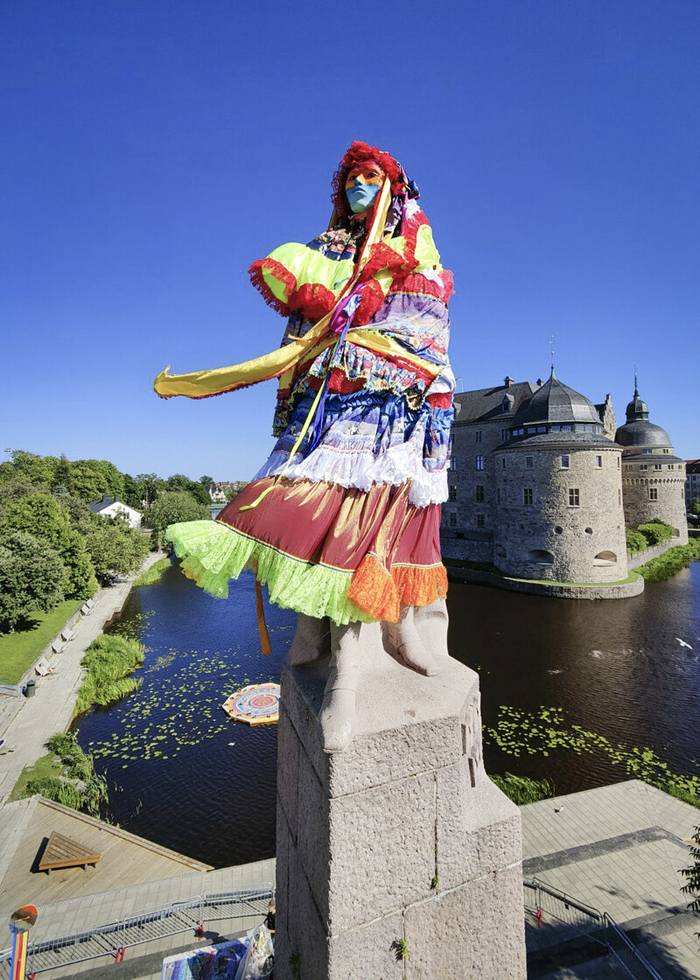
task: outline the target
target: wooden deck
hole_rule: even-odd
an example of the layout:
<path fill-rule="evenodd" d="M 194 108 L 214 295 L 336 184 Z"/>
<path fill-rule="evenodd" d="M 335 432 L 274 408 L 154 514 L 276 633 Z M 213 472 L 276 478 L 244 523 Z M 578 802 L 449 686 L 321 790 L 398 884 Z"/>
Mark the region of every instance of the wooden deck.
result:
<path fill-rule="evenodd" d="M 209 871 L 210 866 L 40 797 L 5 805 L 0 811 L 0 919 L 22 905 L 32 901 L 37 906 L 133 885 L 156 881 L 193 872 Z M 52 871 L 50 876 L 39 872 L 40 847 L 53 833 L 80 843 L 87 852 L 100 856 L 99 863 L 84 870 L 75 867 Z"/>

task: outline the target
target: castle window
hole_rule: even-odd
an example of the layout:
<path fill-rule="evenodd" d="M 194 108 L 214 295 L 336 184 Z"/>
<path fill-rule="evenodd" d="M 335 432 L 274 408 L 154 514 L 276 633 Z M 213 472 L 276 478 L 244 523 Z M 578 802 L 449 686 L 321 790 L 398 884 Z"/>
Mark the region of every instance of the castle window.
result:
<path fill-rule="evenodd" d="M 456 526 L 457 524 L 457 514 L 454 512 L 450 512 L 449 517 L 449 522 L 450 526 Z"/>
<path fill-rule="evenodd" d="M 505 470 L 506 468 L 506 459 L 504 455 L 502 458 L 502 469 Z"/>
<path fill-rule="evenodd" d="M 523 504 L 526 506 L 531 506 L 533 503 L 533 488 L 525 487 L 523 490 Z"/>
<path fill-rule="evenodd" d="M 562 455 L 561 460 L 561 468 L 569 468 L 570 464 L 570 456 L 568 455 Z"/>
<path fill-rule="evenodd" d="M 646 470 L 648 469 L 648 465 L 646 464 L 641 464 L 640 466 L 640 470 Z"/>
<path fill-rule="evenodd" d="M 452 456 L 451 455 L 449 466 L 450 471 L 455 471 L 457 467 L 456 464 L 456 457 Z"/>
<path fill-rule="evenodd" d="M 499 488 L 497 488 L 497 503 L 500 504 L 502 495 L 501 494 L 501 489 Z"/>
<path fill-rule="evenodd" d="M 541 549 L 533 549 L 528 553 L 527 560 L 530 562 L 538 564 L 554 564 L 554 557 L 551 552 Z"/>
<path fill-rule="evenodd" d="M 563 432 L 564 431 L 572 431 L 573 429 L 573 425 L 571 424 L 562 424 L 561 428 Z"/>
<path fill-rule="evenodd" d="M 479 528 L 483 528 L 485 525 L 485 514 L 476 514 L 476 526 Z"/>
<path fill-rule="evenodd" d="M 569 498 L 569 506 L 573 506 L 576 507 L 580 506 L 580 488 L 570 488 L 568 492 Z"/>
<path fill-rule="evenodd" d="M 643 454 L 649 455 L 652 454 L 652 450 L 650 449 L 644 449 L 642 450 Z"/>
<path fill-rule="evenodd" d="M 663 453 L 666 454 L 670 454 L 670 450 L 668 449 L 663 449 Z"/>
<path fill-rule="evenodd" d="M 596 458 L 596 467 L 598 468 L 602 468 L 602 456 L 600 455 L 596 455 L 595 460 Z"/>
<path fill-rule="evenodd" d="M 475 469 L 481 471 L 485 469 L 485 457 L 482 455 L 477 455 L 475 458 Z"/>
<path fill-rule="evenodd" d="M 547 427 L 545 426 L 537 426 L 537 432 L 538 434 L 547 432 Z"/>
<path fill-rule="evenodd" d="M 457 501 L 457 487 L 454 485 L 449 485 L 449 500 L 453 501 Z"/>
<path fill-rule="evenodd" d="M 529 435 L 536 434 L 536 427 L 534 426 L 529 426 L 527 427 L 526 428 L 526 433 Z"/>
<path fill-rule="evenodd" d="M 654 469 L 657 470 L 661 470 L 662 468 L 662 464 L 654 464 Z"/>
<path fill-rule="evenodd" d="M 475 442 L 477 443 L 481 443 L 482 441 L 482 430 L 476 430 L 475 433 Z"/>
<path fill-rule="evenodd" d="M 561 425 L 559 424 L 552 424 L 550 427 L 550 431 L 553 432 L 557 432 L 561 431 Z"/>
<path fill-rule="evenodd" d="M 508 429 L 506 428 L 502 428 L 501 431 L 501 441 L 503 442 L 508 440 Z"/>
<path fill-rule="evenodd" d="M 533 469 L 534 467 L 534 457 L 529 455 L 528 454 L 525 458 L 525 464 L 527 469 Z"/>
<path fill-rule="evenodd" d="M 649 487 L 649 497 L 650 501 L 658 501 L 658 489 L 655 487 Z"/>
<path fill-rule="evenodd" d="M 483 502 L 485 498 L 484 497 L 484 485 L 477 485 L 475 489 L 475 498 L 476 502 Z"/>

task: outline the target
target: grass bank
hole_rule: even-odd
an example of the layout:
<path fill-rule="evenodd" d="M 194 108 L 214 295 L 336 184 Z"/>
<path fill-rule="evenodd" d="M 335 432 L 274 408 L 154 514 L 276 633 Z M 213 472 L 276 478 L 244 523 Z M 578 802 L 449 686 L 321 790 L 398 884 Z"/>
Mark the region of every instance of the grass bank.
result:
<path fill-rule="evenodd" d="M 99 816 L 101 805 L 107 802 L 107 785 L 105 779 L 95 773 L 92 757 L 81 749 L 72 733 L 53 735 L 46 744 L 49 752 L 38 759 L 34 765 L 23 770 L 10 795 L 10 800 L 17 800 L 38 794 L 76 810 L 86 812 L 93 816 Z"/>
<path fill-rule="evenodd" d="M 0 683 L 17 684 L 25 672 L 40 656 L 42 651 L 83 603 L 79 598 L 62 601 L 58 606 L 46 613 L 33 613 L 28 616 L 24 627 L 10 634 L 0 635 Z"/>
<path fill-rule="evenodd" d="M 104 707 L 118 700 L 139 687 L 141 681 L 130 676 L 145 660 L 145 648 L 138 641 L 117 635 L 100 634 L 92 643 L 81 661 L 81 665 L 87 668 L 87 675 L 79 691 L 73 715 L 80 715 L 95 706 Z"/>
<path fill-rule="evenodd" d="M 137 578 L 134 582 L 134 586 L 141 586 L 152 585 L 159 581 L 162 576 L 169 567 L 171 563 L 169 557 L 164 557 L 156 562 L 146 571 Z"/>
<path fill-rule="evenodd" d="M 691 563 L 700 560 L 700 538 L 692 538 L 687 545 L 672 548 L 638 568 L 637 572 L 644 577 L 646 581 L 656 582 L 668 579 L 684 568 L 688 568 Z"/>

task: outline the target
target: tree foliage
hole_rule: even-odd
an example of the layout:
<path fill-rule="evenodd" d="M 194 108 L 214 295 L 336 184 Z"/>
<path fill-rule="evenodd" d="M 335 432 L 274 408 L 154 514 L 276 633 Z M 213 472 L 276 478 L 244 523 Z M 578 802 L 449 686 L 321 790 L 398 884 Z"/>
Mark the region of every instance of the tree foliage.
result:
<path fill-rule="evenodd" d="M 66 568 L 56 550 L 47 543 L 21 531 L 9 530 L 0 533 L 0 632 L 12 631 L 27 614 L 38 611 L 48 611 L 53 608 L 63 599 L 66 580 Z"/>
<path fill-rule="evenodd" d="M 105 581 L 111 572 L 126 574 L 136 571 L 142 564 L 150 548 L 150 538 L 131 529 L 120 518 L 108 519 L 98 517 L 85 532 L 84 538 L 96 575 L 100 581 Z"/>
<path fill-rule="evenodd" d="M 693 500 L 690 506 L 690 513 L 695 516 L 700 516 L 700 498 L 696 497 Z"/>
<path fill-rule="evenodd" d="M 146 513 L 145 518 L 147 525 L 160 535 L 172 524 L 186 521 L 201 520 L 209 518 L 209 511 L 204 505 L 195 501 L 189 493 L 182 491 L 165 491 L 159 495 L 158 499 L 151 505 Z"/>

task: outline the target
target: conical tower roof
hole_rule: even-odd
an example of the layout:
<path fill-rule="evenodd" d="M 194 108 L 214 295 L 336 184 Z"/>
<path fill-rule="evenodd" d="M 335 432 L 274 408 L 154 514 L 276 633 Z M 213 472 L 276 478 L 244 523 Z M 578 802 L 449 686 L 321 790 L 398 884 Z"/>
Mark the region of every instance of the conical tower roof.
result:
<path fill-rule="evenodd" d="M 554 423 L 588 423 L 601 424 L 601 419 L 593 403 L 583 395 L 559 381 L 552 367 L 550 378 L 521 407 L 514 418 L 513 426 Z"/>

